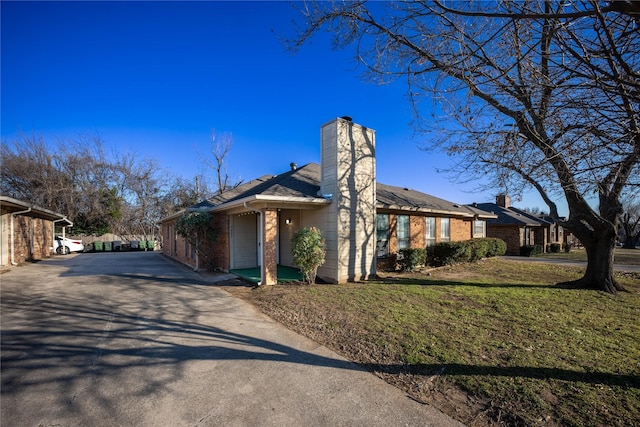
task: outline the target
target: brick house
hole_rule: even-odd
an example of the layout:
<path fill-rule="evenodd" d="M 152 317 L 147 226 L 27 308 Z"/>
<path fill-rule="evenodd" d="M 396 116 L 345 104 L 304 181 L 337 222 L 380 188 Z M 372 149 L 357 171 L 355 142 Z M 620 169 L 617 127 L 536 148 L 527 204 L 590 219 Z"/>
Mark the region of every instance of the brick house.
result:
<path fill-rule="evenodd" d="M 54 230 L 55 225 L 61 225 L 65 227 L 74 225 L 65 216 L 16 199 L 0 195 L 0 265 L 4 267 L 21 263 L 27 261 L 38 260 L 50 257 L 53 252 Z"/>
<path fill-rule="evenodd" d="M 279 175 L 260 177 L 186 209 L 211 213 L 219 236 L 212 244 L 215 268 L 225 270 L 261 267 L 262 284 L 277 283 L 277 265 L 295 267 L 291 249 L 291 239 L 298 228 L 315 226 L 321 230 L 325 239 L 327 251 L 325 264 L 319 268 L 318 275 L 329 282 L 365 280 L 375 275 L 378 259 L 405 247 L 422 247 L 444 240 L 462 240 L 484 236 L 486 228 L 484 221 L 496 215 L 468 206 L 462 206 L 415 191 L 376 183 L 375 131 L 352 122 L 350 118 L 344 117 L 330 121 L 321 127 L 321 164 L 312 163 L 299 167 L 292 163 L 290 170 Z M 164 254 L 192 266 L 196 266 L 196 255 L 188 243 L 175 233 L 175 222 L 186 210 L 182 210 L 160 221 Z"/>
<path fill-rule="evenodd" d="M 496 214 L 497 218 L 487 219 L 487 237 L 495 237 L 504 240 L 507 244 L 507 255 L 519 255 L 521 247 L 527 245 L 540 245 L 544 253 L 547 249 L 551 243 L 565 244 L 565 234 L 562 226 L 557 223 L 550 217 L 546 215 L 537 215 L 511 206 L 510 196 L 505 195 L 498 195 L 495 203 L 473 203 L 473 207 Z"/>

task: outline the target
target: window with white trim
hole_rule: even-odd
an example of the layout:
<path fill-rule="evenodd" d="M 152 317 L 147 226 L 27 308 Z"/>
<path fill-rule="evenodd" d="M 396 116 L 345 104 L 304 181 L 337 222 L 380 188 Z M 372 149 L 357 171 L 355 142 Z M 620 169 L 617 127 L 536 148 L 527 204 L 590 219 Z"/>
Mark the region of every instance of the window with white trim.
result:
<path fill-rule="evenodd" d="M 450 219 L 448 218 L 441 218 L 441 240 L 442 242 L 446 242 L 450 241 Z"/>
<path fill-rule="evenodd" d="M 473 223 L 473 237 L 476 238 L 482 238 L 486 236 L 485 227 L 486 222 L 482 220 L 474 220 Z"/>
<path fill-rule="evenodd" d="M 388 256 L 388 248 L 389 226 L 389 214 L 376 214 L 376 245 L 377 257 L 384 257 Z"/>
<path fill-rule="evenodd" d="M 397 238 L 398 250 L 408 248 L 410 247 L 410 238 L 409 215 L 397 215 Z"/>
<path fill-rule="evenodd" d="M 434 246 L 436 243 L 436 221 L 435 217 L 426 217 L 426 243 L 427 247 Z"/>

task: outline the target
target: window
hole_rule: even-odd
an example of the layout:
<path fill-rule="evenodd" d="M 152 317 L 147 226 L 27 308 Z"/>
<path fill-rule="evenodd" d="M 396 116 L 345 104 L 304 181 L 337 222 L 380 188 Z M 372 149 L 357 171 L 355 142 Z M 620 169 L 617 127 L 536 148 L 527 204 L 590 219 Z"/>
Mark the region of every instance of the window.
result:
<path fill-rule="evenodd" d="M 485 221 L 479 220 L 474 220 L 473 225 L 473 237 L 476 238 L 480 238 L 485 237 Z"/>
<path fill-rule="evenodd" d="M 410 247 L 409 220 L 409 215 L 397 215 L 397 232 L 398 250 L 408 248 Z"/>
<path fill-rule="evenodd" d="M 450 219 L 448 218 L 441 218 L 441 241 L 445 242 L 450 241 Z"/>
<path fill-rule="evenodd" d="M 378 214 L 376 217 L 376 245 L 377 257 L 384 257 L 388 256 L 388 247 L 389 225 L 389 214 Z"/>
<path fill-rule="evenodd" d="M 426 241 L 427 247 L 434 246 L 436 243 L 436 224 L 435 217 L 427 217 L 426 220 Z"/>

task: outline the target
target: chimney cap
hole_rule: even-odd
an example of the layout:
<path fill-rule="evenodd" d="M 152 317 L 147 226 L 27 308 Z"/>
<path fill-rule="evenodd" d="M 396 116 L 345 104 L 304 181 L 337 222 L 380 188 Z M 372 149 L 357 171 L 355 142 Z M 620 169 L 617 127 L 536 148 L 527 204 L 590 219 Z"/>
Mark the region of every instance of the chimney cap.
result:
<path fill-rule="evenodd" d="M 352 122 L 353 120 L 351 116 L 344 115 L 346 116 L 342 116 L 341 119 L 346 120 L 344 121 Z"/>

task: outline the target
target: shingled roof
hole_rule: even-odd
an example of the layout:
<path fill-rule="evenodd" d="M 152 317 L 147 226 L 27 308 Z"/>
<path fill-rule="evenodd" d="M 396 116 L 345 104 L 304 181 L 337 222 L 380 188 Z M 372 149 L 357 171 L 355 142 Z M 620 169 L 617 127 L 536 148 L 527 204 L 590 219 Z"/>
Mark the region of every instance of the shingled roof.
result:
<path fill-rule="evenodd" d="M 193 210 L 198 210 L 216 207 L 228 203 L 256 195 L 278 197 L 285 197 L 305 199 L 319 199 L 318 193 L 320 189 L 320 166 L 314 163 L 310 163 L 297 169 L 288 171 L 279 175 L 266 175 L 238 186 L 197 204 L 188 209 Z"/>
<path fill-rule="evenodd" d="M 377 198 L 377 208 L 402 211 L 412 211 L 424 213 L 453 215 L 457 216 L 470 217 L 478 216 L 491 218 L 493 215 L 481 210 L 465 205 L 461 205 L 442 199 L 415 190 L 378 183 L 377 184 L 376 194 Z"/>
<path fill-rule="evenodd" d="M 488 225 L 523 226 L 541 226 L 546 222 L 532 215 L 519 210 L 515 208 L 506 208 L 494 203 L 476 203 L 474 206 L 485 211 L 493 213 L 497 215 L 497 218 L 489 219 L 487 222 Z"/>
<path fill-rule="evenodd" d="M 319 195 L 321 176 L 321 166 L 316 163 L 311 163 L 275 176 L 266 175 L 238 186 L 188 208 L 188 210 L 201 210 L 224 209 L 224 205 L 231 205 L 235 202 L 253 197 L 258 197 L 266 200 L 284 198 L 294 199 L 302 203 L 306 201 L 317 203 L 325 200 Z M 426 214 L 434 214 L 471 217 L 491 218 L 495 216 L 483 210 L 477 209 L 470 206 L 461 205 L 414 190 L 377 183 L 377 208 L 398 211 L 411 211 Z"/>

